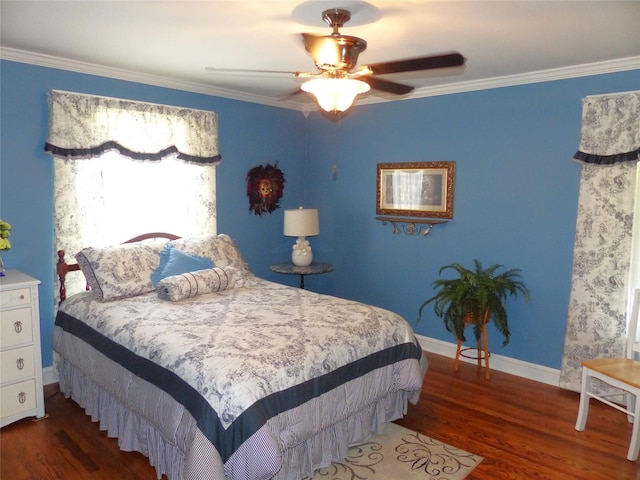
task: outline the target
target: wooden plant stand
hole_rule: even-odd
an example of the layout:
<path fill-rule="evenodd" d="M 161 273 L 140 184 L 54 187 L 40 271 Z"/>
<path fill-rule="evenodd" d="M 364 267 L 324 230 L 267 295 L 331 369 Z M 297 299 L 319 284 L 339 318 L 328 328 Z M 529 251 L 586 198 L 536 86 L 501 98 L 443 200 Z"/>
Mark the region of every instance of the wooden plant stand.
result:
<path fill-rule="evenodd" d="M 490 310 L 486 310 L 484 315 L 481 334 L 477 341 L 476 356 L 471 356 L 465 355 L 466 350 L 471 350 L 474 348 L 462 348 L 462 340 L 458 340 L 456 354 L 454 364 L 454 371 L 457 372 L 459 368 L 459 360 L 460 356 L 467 358 L 477 359 L 478 367 L 482 367 L 482 361 L 484 358 L 485 372 L 485 379 L 490 380 L 490 375 L 489 356 L 490 356 L 486 326 L 490 318 Z M 474 324 L 471 314 L 467 314 L 465 318 L 465 328 L 470 325 Z"/>

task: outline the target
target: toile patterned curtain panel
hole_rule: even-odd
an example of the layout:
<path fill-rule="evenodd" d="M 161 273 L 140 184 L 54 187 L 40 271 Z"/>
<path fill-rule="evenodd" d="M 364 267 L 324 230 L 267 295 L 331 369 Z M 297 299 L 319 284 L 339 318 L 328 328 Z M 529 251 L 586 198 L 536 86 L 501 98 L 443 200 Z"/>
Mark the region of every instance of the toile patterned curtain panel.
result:
<path fill-rule="evenodd" d="M 620 357 L 625 355 L 626 329 L 628 298 L 628 286 L 635 202 L 637 160 L 640 152 L 640 91 L 584 98 L 580 147 L 574 158 L 583 163 L 580 184 L 571 289 L 564 349 L 559 386 L 576 391 L 580 391 L 582 370 L 581 361 L 588 358 Z"/>
<path fill-rule="evenodd" d="M 216 203 L 215 168 L 221 159 L 218 149 L 217 115 L 213 112 L 52 90 L 49 94 L 50 117 L 48 138 L 44 148 L 53 156 L 55 250 L 64 249 L 67 261 L 73 261 L 73 256 L 84 247 L 116 245 L 143 232 L 165 231 L 183 236 L 216 234 Z M 67 281 L 67 295 L 85 289 L 81 275 L 72 275 Z"/>

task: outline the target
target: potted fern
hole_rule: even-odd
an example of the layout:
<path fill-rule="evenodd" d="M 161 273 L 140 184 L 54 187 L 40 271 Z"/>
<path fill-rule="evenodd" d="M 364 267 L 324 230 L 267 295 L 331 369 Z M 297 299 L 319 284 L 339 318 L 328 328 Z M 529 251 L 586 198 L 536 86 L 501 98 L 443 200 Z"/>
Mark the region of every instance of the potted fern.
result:
<path fill-rule="evenodd" d="M 418 320 L 422 319 L 423 311 L 427 305 L 433 303 L 435 315 L 443 319 L 446 329 L 454 334 L 459 341 L 465 341 L 464 331 L 466 326 L 473 325 L 476 340 L 480 340 L 483 324 L 492 319 L 497 329 L 504 336 L 503 347 L 509 343 L 510 335 L 507 312 L 505 305 L 508 296 L 514 296 L 523 295 L 525 302 L 529 300 L 529 291 L 521 279 L 520 269 L 511 269 L 500 271 L 505 268 L 497 263 L 485 269 L 479 260 L 475 259 L 473 271 L 457 263 L 444 266 L 438 271 L 440 275 L 447 270 L 453 270 L 459 277 L 450 279 L 439 279 L 433 282 L 436 294 L 424 302 L 420 307 Z"/>

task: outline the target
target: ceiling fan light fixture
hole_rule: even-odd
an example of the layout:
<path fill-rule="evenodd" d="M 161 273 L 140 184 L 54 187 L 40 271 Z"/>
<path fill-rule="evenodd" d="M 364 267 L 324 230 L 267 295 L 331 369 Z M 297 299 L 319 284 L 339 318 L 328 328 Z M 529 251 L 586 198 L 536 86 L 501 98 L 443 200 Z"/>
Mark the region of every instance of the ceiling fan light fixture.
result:
<path fill-rule="evenodd" d="M 354 101 L 356 96 L 370 90 L 370 86 L 363 81 L 344 77 L 345 78 L 318 78 L 307 81 L 300 86 L 302 90 L 314 95 L 320 107 L 324 110 L 330 113 L 338 113 L 343 112 L 350 108 Z"/>

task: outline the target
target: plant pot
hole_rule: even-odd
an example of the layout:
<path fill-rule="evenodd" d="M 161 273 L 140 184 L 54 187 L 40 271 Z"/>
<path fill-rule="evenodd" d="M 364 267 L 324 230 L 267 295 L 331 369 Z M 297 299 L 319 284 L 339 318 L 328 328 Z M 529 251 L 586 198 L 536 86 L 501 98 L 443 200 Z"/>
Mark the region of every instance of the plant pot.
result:
<path fill-rule="evenodd" d="M 469 311 L 465 315 L 464 314 L 463 321 L 465 325 L 476 324 L 477 312 Z M 490 317 L 490 311 L 491 310 L 487 309 L 484 314 L 484 322 L 486 325 L 489 321 Z"/>

